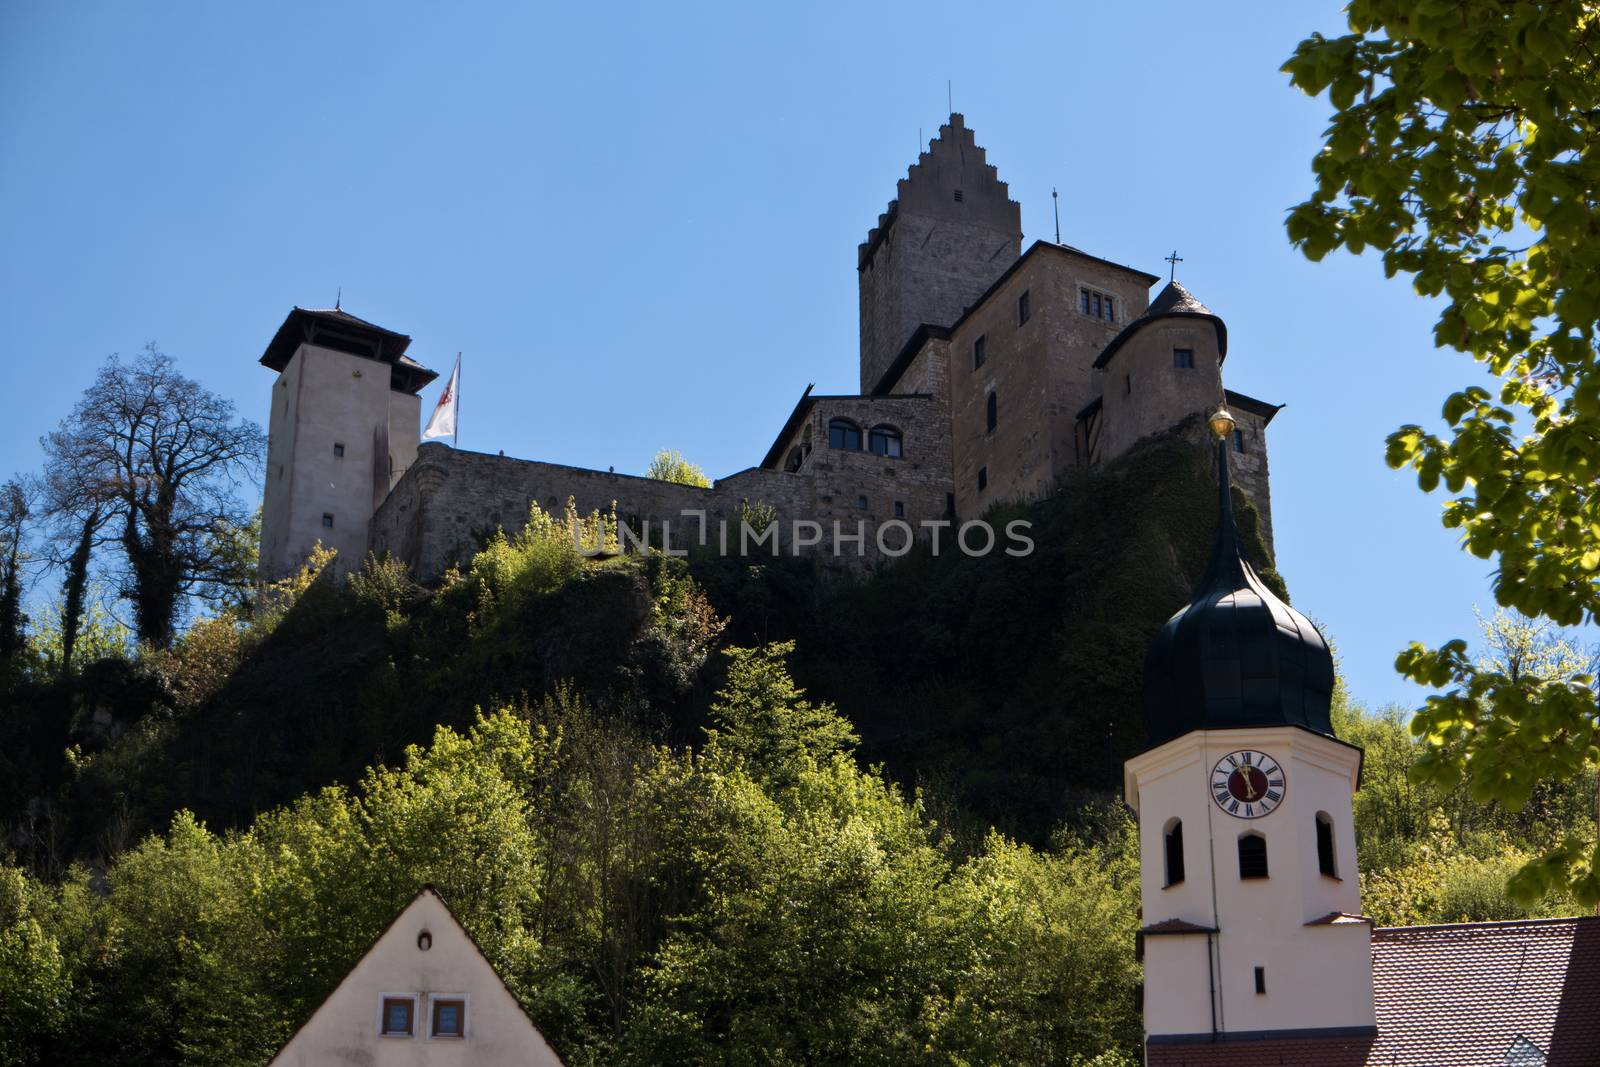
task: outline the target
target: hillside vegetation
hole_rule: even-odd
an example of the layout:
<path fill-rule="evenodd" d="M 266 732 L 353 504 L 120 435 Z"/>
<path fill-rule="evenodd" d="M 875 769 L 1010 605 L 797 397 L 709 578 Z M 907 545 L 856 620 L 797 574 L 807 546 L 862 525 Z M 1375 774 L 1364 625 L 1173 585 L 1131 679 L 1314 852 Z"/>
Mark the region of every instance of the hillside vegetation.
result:
<path fill-rule="evenodd" d="M 569 1063 L 1123 1063 L 1137 1051 L 1138 870 L 1131 825 L 1116 798 L 1122 760 L 1141 746 L 1140 678 L 1146 642 L 1204 570 L 1216 514 L 1210 456 L 1176 436 L 1150 441 L 1119 463 L 1069 481 L 1047 500 L 998 510 L 990 520 L 1028 519 L 1038 550 L 1027 558 L 916 554 L 866 577 L 837 578 L 806 562 L 583 556 L 572 539 L 603 546 L 612 534 L 600 518 L 534 513 L 522 533 L 492 538 L 465 569 L 422 589 L 396 563 L 373 560 L 337 583 L 322 556 L 242 609 L 196 624 L 169 649 L 105 657 L 63 673 L 43 638 L 8 668 L 0 727 L 0 1063 L 261 1064 L 425 880 L 436 883 Z M 1561 900 L 1513 904 L 1503 879 L 1546 840 L 1593 817 L 1593 776 L 1541 785 L 1530 807 L 1516 814 L 1407 778 L 1418 751 L 1402 713 L 1368 714 L 1339 695 L 1335 724 L 1369 753 L 1356 813 L 1365 906 L 1384 923 L 1503 918 L 1568 910 Z M 1505 624 L 1502 647 L 1533 664 L 1538 633 Z M 1275 586 L 1248 502 L 1236 500 L 1246 544 Z"/>

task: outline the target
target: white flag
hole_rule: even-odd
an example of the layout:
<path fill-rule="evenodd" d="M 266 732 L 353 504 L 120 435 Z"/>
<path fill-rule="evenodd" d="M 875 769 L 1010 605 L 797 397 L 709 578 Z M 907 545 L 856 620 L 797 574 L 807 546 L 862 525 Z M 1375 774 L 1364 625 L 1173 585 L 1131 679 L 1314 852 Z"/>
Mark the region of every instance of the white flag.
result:
<path fill-rule="evenodd" d="M 423 439 L 431 439 L 448 437 L 455 438 L 458 432 L 457 423 L 459 392 L 460 358 L 459 354 L 444 391 L 441 395 L 422 435 Z"/>

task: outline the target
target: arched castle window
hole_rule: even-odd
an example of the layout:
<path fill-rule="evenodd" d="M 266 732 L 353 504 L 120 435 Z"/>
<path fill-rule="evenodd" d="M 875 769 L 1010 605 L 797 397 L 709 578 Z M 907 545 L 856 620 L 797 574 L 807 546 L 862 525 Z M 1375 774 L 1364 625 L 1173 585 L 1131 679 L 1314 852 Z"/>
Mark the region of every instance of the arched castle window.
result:
<path fill-rule="evenodd" d="M 893 458 L 902 457 L 902 437 L 900 431 L 888 425 L 880 425 L 873 428 L 869 434 L 869 450 L 875 454 Z"/>
<path fill-rule="evenodd" d="M 1164 835 L 1165 877 L 1165 885 L 1170 886 L 1183 882 L 1185 877 L 1182 826 L 1181 820 L 1174 818 L 1168 822 Z"/>
<path fill-rule="evenodd" d="M 986 417 L 987 431 L 992 432 L 996 429 L 997 423 L 997 392 L 989 392 L 986 404 Z"/>
<path fill-rule="evenodd" d="M 1318 863 L 1320 874 L 1337 878 L 1336 862 L 1332 818 L 1327 812 L 1318 811 L 1315 817 Z"/>
<path fill-rule="evenodd" d="M 790 472 L 794 472 L 798 470 L 802 464 L 804 457 L 802 446 L 796 445 L 789 452 L 784 465 L 786 471 Z"/>
<path fill-rule="evenodd" d="M 862 448 L 862 436 L 860 427 L 847 419 L 834 419 L 829 422 L 828 432 L 830 448 L 857 451 Z"/>
<path fill-rule="evenodd" d="M 1238 843 L 1239 875 L 1241 879 L 1263 879 L 1268 877 L 1267 845 L 1263 834 L 1251 831 L 1240 836 Z"/>

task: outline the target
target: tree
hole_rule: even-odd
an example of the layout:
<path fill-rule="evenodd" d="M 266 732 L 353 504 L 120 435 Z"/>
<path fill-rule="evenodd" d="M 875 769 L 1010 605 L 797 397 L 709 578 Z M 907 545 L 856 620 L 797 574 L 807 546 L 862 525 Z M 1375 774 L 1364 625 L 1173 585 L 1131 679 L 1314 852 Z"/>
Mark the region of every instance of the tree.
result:
<path fill-rule="evenodd" d="M 1590 0 L 1558 2 L 1355 0 L 1347 7 L 1352 35 L 1304 39 L 1284 66 L 1294 85 L 1313 95 L 1326 92 L 1335 112 L 1315 164 L 1316 190 L 1286 220 L 1291 241 L 1314 260 L 1337 248 L 1380 250 L 1387 275 L 1405 273 L 1420 295 L 1446 298 L 1434 330 L 1435 345 L 1459 349 L 1499 379 L 1498 397 L 1476 384 L 1449 395 L 1442 408 L 1448 437 L 1404 425 L 1388 439 L 1388 463 L 1413 469 L 1424 492 L 1443 484 L 1452 495 L 1442 518 L 1476 557 L 1498 560 L 1493 589 L 1500 605 L 1565 626 L 1600 619 L 1600 365 L 1595 346 L 1600 317 L 1600 241 L 1595 240 L 1595 206 L 1600 194 L 1599 8 Z M 1415 643 L 1396 660 L 1402 674 L 1446 692 L 1428 698 L 1412 727 L 1428 743 L 1414 773 L 1446 787 L 1465 777 L 1474 800 L 1521 808 L 1539 781 L 1581 775 L 1600 753 L 1600 712 L 1592 675 L 1520 676 L 1471 660 L 1461 639 L 1433 649 Z M 1600 847 L 1575 833 L 1518 872 L 1512 889 L 1526 900 L 1559 886 L 1587 905 L 1600 901 Z"/>
<path fill-rule="evenodd" d="M 132 603 L 137 638 L 163 647 L 171 641 L 186 596 L 217 600 L 250 583 L 254 574 L 245 573 L 231 530 L 248 526 L 249 516 L 236 496 L 242 479 L 253 473 L 264 452 L 264 437 L 255 423 L 235 419 L 234 405 L 180 374 L 171 360 L 151 346 L 130 363 L 111 356 L 72 414 L 44 439 L 47 481 L 62 488 L 57 501 L 67 506 L 75 489 L 86 496 L 88 512 L 114 533 L 125 563 L 123 592 Z M 94 534 L 85 521 L 79 547 L 92 552 Z"/>
<path fill-rule="evenodd" d="M 712 481 L 699 466 L 689 462 L 679 451 L 671 449 L 663 449 L 656 454 L 646 471 L 646 478 L 708 489 L 712 486 Z"/>
<path fill-rule="evenodd" d="M 23 545 L 31 515 L 33 491 L 30 485 L 14 478 L 0 486 L 0 667 L 10 664 L 25 646 L 24 634 L 27 618 L 22 609 L 22 590 L 21 568 L 25 558 Z"/>

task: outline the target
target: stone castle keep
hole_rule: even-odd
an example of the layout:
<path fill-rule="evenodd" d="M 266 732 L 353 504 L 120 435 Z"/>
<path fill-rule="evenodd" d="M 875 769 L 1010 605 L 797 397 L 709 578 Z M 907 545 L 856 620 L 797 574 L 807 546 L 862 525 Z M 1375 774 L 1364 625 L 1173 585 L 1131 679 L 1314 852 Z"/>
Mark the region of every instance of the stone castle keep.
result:
<path fill-rule="evenodd" d="M 878 554 L 877 530 L 893 522 L 926 537 L 929 523 L 976 520 L 993 504 L 1045 496 L 1067 472 L 1112 460 L 1146 436 L 1172 429 L 1225 400 L 1237 419 L 1233 475 L 1261 512 L 1262 532 L 1272 544 L 1265 430 L 1279 407 L 1222 388 L 1226 324 L 1178 283 L 1149 296 L 1160 277 L 1064 245 L 1038 241 L 1023 252 L 1020 209 L 959 114 L 953 114 L 898 184 L 897 195 L 859 248 L 860 393 L 820 396 L 808 387 L 758 463 L 703 488 L 419 443 L 420 391 L 438 376 L 406 354 L 411 339 L 336 309 L 291 311 L 259 361 L 278 373 L 271 404 L 261 563 L 268 580 L 294 571 L 318 542 L 338 550 L 341 568 L 350 568 L 370 551 L 392 553 L 426 581 L 468 558 L 495 528 L 519 529 L 533 503 L 558 513 L 572 497 L 581 513 L 612 508 L 630 525 L 672 523 L 675 546 L 699 526 L 681 513 L 699 513 L 737 528 L 743 504 L 771 506 L 784 524 L 804 519 L 865 537 L 844 547 L 870 560 Z M 907 533 L 885 531 L 884 542 L 897 550 Z"/>

